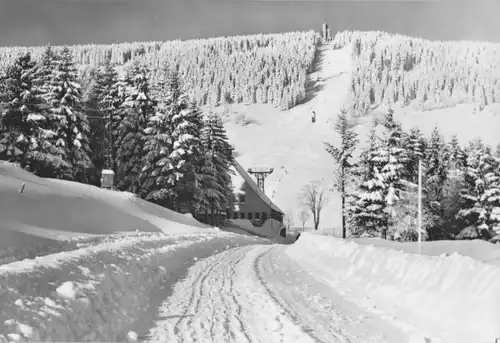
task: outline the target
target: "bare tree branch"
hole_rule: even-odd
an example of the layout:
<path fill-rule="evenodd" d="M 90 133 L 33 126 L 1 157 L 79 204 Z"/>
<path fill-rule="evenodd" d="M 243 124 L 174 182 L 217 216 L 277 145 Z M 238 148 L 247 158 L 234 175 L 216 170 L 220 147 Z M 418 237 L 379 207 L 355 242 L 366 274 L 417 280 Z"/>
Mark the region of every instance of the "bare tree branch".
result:
<path fill-rule="evenodd" d="M 303 187 L 303 191 L 301 195 L 304 204 L 312 215 L 314 223 L 314 229 L 318 230 L 320 222 L 321 212 L 324 207 L 328 202 L 328 198 L 325 192 L 325 188 L 318 182 L 313 182 Z"/>
<path fill-rule="evenodd" d="M 309 219 L 310 216 L 308 211 L 306 210 L 302 210 L 297 214 L 298 218 L 302 225 L 302 232 L 304 232 L 305 228 L 305 224 Z"/>
<path fill-rule="evenodd" d="M 285 216 L 284 219 L 284 223 L 287 228 L 287 231 L 291 229 L 289 228 L 293 225 L 294 221 L 294 215 L 292 211 L 288 211 Z"/>

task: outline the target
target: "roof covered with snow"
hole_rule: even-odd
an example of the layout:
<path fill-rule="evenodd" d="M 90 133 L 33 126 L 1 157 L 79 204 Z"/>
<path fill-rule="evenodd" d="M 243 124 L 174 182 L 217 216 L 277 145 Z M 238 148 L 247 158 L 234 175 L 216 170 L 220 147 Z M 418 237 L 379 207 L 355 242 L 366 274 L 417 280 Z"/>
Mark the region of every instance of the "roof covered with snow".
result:
<path fill-rule="evenodd" d="M 272 201 L 258 186 L 256 182 L 253 179 L 238 162 L 234 158 L 234 162 L 233 164 L 236 171 L 244 180 L 249 186 L 265 203 L 269 204 L 272 209 L 282 214 L 284 214 L 284 212 L 275 204 Z"/>

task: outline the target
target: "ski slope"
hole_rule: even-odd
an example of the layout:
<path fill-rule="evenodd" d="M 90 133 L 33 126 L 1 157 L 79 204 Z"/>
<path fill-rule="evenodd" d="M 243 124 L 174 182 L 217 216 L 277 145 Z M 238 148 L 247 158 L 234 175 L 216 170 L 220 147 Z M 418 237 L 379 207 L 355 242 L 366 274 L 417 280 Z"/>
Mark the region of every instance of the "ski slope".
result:
<path fill-rule="evenodd" d="M 268 104 L 247 105 L 232 105 L 229 109 L 229 121 L 225 125 L 230 141 L 235 147 L 236 157 L 244 168 L 257 167 L 271 167 L 275 170 L 265 181 L 266 194 L 285 212 L 296 210 L 300 203 L 298 197 L 303 187 L 313 181 L 324 182 L 326 190 L 332 187 L 332 172 L 335 165 L 332 158 L 325 152 L 323 141 L 335 142 L 333 131 L 334 122 L 330 119 L 336 116 L 343 104 L 350 82 L 351 59 L 347 50 L 333 50 L 331 45 L 327 44 L 318 49 L 316 70 L 309 75 L 308 101 L 287 111 L 282 111 Z M 333 197 L 324 212 L 323 222 L 333 226 L 338 221 L 336 211 L 339 205 L 337 198 Z M 244 126 L 238 123 L 240 117 L 251 119 L 255 123 Z M 222 114 L 227 108 L 221 107 L 211 110 Z M 317 114 L 316 123 L 311 122 L 312 110 Z"/>
<path fill-rule="evenodd" d="M 230 140 L 235 145 L 236 157 L 244 168 L 255 167 L 267 167 L 274 168 L 274 172 L 265 181 L 266 194 L 285 212 L 297 213 L 301 205 L 300 196 L 302 187 L 314 181 L 322 182 L 327 191 L 329 200 L 322 213 L 320 227 L 323 231 L 338 232 L 341 224 L 340 210 L 341 206 L 339 194 L 332 190 L 335 164 L 332 158 L 325 151 L 323 142 L 329 142 L 335 145 L 339 145 L 339 136 L 334 130 L 335 119 L 348 98 L 352 69 L 351 50 L 349 46 L 334 51 L 331 45 L 327 44 L 318 49 L 318 55 L 309 78 L 310 85 L 307 90 L 306 102 L 287 111 L 282 111 L 268 104 L 262 104 L 221 106 L 211 110 L 221 115 L 227 121 L 225 125 Z M 410 106 L 403 109 L 397 105 L 393 107 L 395 119 L 401 122 L 404 129 L 408 130 L 416 126 L 420 128 L 423 134 L 429 135 L 436 125 L 446 139 L 450 140 L 453 135 L 457 135 L 460 142 L 464 145 L 476 137 L 481 137 L 485 143 L 495 146 L 500 142 L 497 131 L 500 126 L 500 104 L 487 105 L 481 112 L 475 113 L 473 104 L 462 104 L 454 107 L 422 111 Z M 383 107 L 377 107 L 364 117 L 351 119 L 360 140 L 357 151 L 364 147 L 371 128 L 373 117 L 383 118 L 388 109 Z M 316 111 L 317 119 L 316 123 L 311 122 L 312 111 Z M 310 221 L 307 226 L 313 226 Z"/>

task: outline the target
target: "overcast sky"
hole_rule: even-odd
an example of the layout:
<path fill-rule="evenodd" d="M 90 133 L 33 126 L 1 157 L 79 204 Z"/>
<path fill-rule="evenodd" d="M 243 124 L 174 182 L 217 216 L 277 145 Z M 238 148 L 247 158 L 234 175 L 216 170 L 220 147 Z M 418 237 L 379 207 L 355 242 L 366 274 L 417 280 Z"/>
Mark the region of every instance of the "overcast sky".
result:
<path fill-rule="evenodd" d="M 197 38 L 262 32 L 267 33 L 310 29 L 319 30 L 326 14 L 333 33 L 342 29 L 379 30 L 401 33 L 433 39 L 464 39 L 500 41 L 500 0 L 442 0 L 438 2 L 412 1 L 334 0 L 319 2 L 308 0 L 297 2 L 278 0 L 253 1 L 249 0 L 0 0 L 0 46 L 11 45 L 43 45 L 49 42 L 53 45 L 121 42 Z"/>

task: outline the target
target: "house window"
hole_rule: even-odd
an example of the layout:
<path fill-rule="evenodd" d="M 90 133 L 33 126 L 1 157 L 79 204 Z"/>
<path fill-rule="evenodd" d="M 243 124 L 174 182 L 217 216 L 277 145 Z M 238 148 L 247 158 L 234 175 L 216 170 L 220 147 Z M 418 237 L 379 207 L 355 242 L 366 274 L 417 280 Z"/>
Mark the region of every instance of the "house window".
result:
<path fill-rule="evenodd" d="M 247 216 L 249 217 L 246 219 L 252 220 L 253 218 L 253 213 L 251 212 L 249 212 Z"/>
<path fill-rule="evenodd" d="M 260 212 L 255 212 L 255 219 L 260 219 Z"/>
<path fill-rule="evenodd" d="M 241 204 L 245 204 L 246 202 L 246 196 L 244 194 L 240 194 L 239 197 L 239 203 Z"/>
<path fill-rule="evenodd" d="M 233 193 L 232 198 L 234 204 L 238 203 L 238 199 L 237 198 Z"/>
<path fill-rule="evenodd" d="M 240 212 L 240 219 L 245 219 L 245 213 L 244 212 Z"/>
<path fill-rule="evenodd" d="M 262 221 L 264 224 L 267 219 L 267 212 L 262 212 Z"/>
<path fill-rule="evenodd" d="M 236 212 L 233 212 L 233 219 L 238 219 L 238 212 L 234 211 Z"/>

